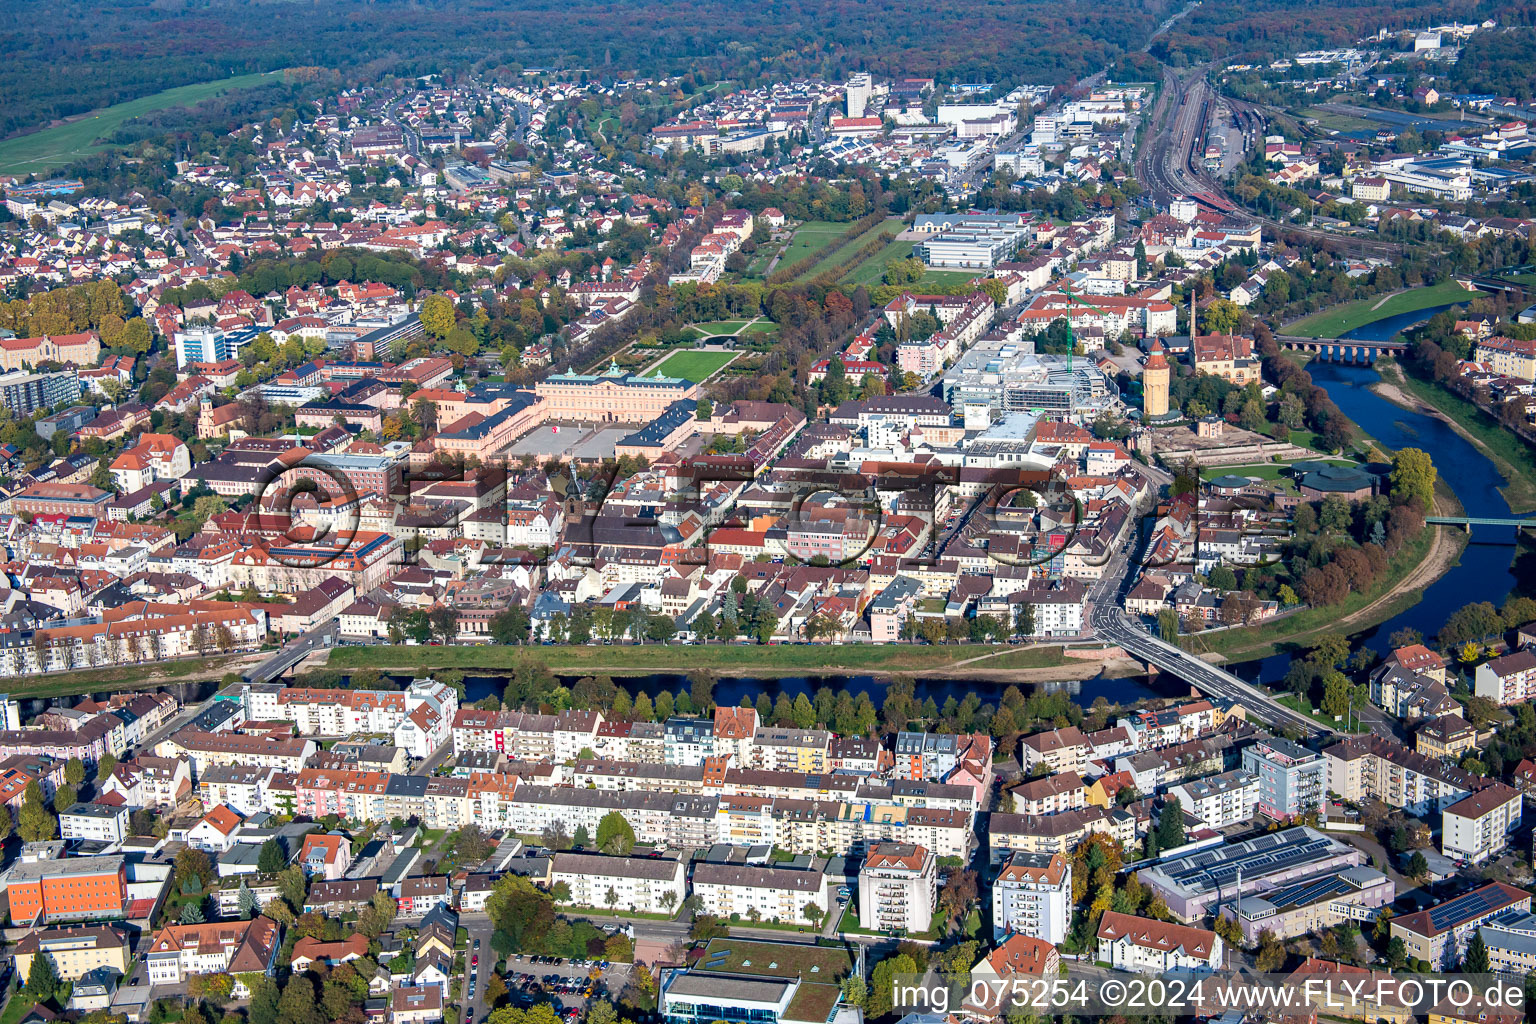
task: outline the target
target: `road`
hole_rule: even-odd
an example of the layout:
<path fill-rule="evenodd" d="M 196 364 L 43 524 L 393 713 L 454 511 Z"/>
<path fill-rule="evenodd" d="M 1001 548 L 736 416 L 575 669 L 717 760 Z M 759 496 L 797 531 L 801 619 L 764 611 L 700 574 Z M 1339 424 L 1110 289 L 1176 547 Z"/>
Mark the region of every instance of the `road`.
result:
<path fill-rule="evenodd" d="M 264 661 L 244 674 L 246 682 L 260 683 L 269 682 L 279 677 L 315 651 L 329 646 L 335 642 L 338 626 L 337 618 L 332 616 L 307 632 L 296 637 Z"/>
<path fill-rule="evenodd" d="M 1240 701 L 1247 712 L 1248 718 L 1272 726 L 1298 729 L 1307 737 L 1317 733 L 1340 734 L 1336 730 L 1279 704 L 1273 697 L 1229 672 L 1169 644 L 1150 634 L 1113 601 L 1102 601 L 1091 610 L 1091 623 L 1098 636 L 1117 645 L 1136 658 L 1187 681 L 1206 695 Z"/>

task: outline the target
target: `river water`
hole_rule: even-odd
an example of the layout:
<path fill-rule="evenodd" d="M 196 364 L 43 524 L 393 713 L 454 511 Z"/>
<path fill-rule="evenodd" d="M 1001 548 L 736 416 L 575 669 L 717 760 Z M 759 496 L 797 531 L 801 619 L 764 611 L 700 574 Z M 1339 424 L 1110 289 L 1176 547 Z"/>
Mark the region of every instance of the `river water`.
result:
<path fill-rule="evenodd" d="M 1512 512 L 1498 488 L 1503 481 L 1496 468 L 1478 449 L 1439 419 L 1407 411 L 1368 390 L 1368 386 L 1381 378 L 1373 368 L 1314 360 L 1306 366 L 1314 382 L 1325 389 L 1344 414 L 1388 448 L 1417 447 L 1429 453 L 1440 476 L 1451 487 L 1470 517 L 1508 517 Z M 1500 605 L 1515 584 L 1511 567 L 1517 550 L 1513 530 L 1499 527 L 1475 527 L 1457 565 L 1423 591 L 1420 601 L 1387 621 L 1352 637 L 1352 646 L 1365 646 L 1385 654 L 1391 632 L 1409 626 L 1432 638 L 1452 611 L 1470 602 L 1487 601 Z M 1344 339 L 1387 340 L 1403 330 L 1424 321 L 1450 306 L 1442 306 L 1381 320 L 1346 334 Z M 1290 664 L 1289 654 L 1279 654 L 1263 660 L 1231 667 L 1244 678 L 1273 684 L 1283 678 Z"/>
<path fill-rule="evenodd" d="M 1494 466 L 1473 446 L 1442 421 L 1403 409 L 1367 390 L 1380 376 L 1370 367 L 1315 360 L 1307 366 L 1314 382 L 1325 389 L 1343 412 L 1388 448 L 1417 447 L 1429 453 L 1442 477 L 1456 493 L 1469 516 L 1509 516 L 1510 509 L 1497 488 L 1502 480 Z M 1458 565 L 1426 589 L 1419 602 L 1386 622 L 1351 637 L 1352 642 L 1385 653 L 1391 632 L 1409 625 L 1431 638 L 1454 609 L 1472 601 L 1502 602 L 1513 586 L 1512 564 L 1516 550 L 1512 531 L 1500 528 L 1476 527 Z M 758 694 L 812 695 L 822 685 L 869 695 L 878 708 L 887 680 L 871 675 L 821 677 L 721 678 L 714 691 L 717 703 L 734 706 L 744 696 L 755 700 Z M 1092 679 L 1044 685 L 1066 689 L 1084 709 L 1100 696 L 1120 705 L 1133 705 L 1155 697 L 1179 696 L 1189 691 L 1184 683 L 1165 674 L 1152 683 L 1144 678 Z M 941 705 L 949 695 L 959 700 L 973 690 L 987 703 L 995 702 L 1007 684 L 919 676 L 914 689 L 919 700 L 931 697 Z M 1392 317 L 1352 331 L 1342 339 L 1385 340 L 1449 307 L 1442 306 Z M 1290 654 L 1278 654 L 1267 659 L 1230 666 L 1242 678 L 1272 684 L 1282 680 L 1290 664 Z M 687 690 L 687 678 L 680 674 L 657 674 L 618 680 L 633 693 Z M 492 676 L 465 679 L 469 700 L 500 694 L 506 679 Z"/>

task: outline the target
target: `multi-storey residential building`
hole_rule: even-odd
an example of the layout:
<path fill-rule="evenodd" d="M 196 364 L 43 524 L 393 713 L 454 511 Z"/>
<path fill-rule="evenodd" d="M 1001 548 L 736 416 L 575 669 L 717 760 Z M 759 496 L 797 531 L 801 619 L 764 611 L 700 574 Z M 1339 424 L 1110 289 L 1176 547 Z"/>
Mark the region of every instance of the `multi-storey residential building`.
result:
<path fill-rule="evenodd" d="M 550 881 L 552 885 L 564 882 L 570 888 L 570 903 L 579 906 L 649 913 L 667 913 L 679 907 L 686 895 L 684 862 L 673 858 L 626 857 L 562 852 L 556 854 L 551 865 Z"/>
<path fill-rule="evenodd" d="M 1214 971 L 1223 965 L 1224 947 L 1222 939 L 1213 932 L 1184 925 L 1148 919 L 1107 910 L 1102 916 L 1098 932 L 1098 959 L 1119 970 L 1159 974 L 1171 971 Z"/>
<path fill-rule="evenodd" d="M 19 977 L 30 974 L 32 958 L 42 953 L 50 958 L 59 977 L 65 980 L 75 980 L 94 970 L 106 968 L 126 976 L 130 960 L 130 944 L 125 933 L 119 927 L 108 925 L 77 925 L 28 931 L 12 948 L 12 956 Z"/>
<path fill-rule="evenodd" d="M 1475 360 L 1487 364 L 1494 372 L 1528 381 L 1536 380 L 1536 342 L 1499 336 L 1494 336 L 1480 340 L 1475 346 Z"/>
<path fill-rule="evenodd" d="M 756 708 L 716 706 L 714 713 L 713 742 L 713 755 L 717 757 L 730 757 L 729 764 L 734 767 L 746 767 L 755 761 L 754 737 L 761 724 Z"/>
<path fill-rule="evenodd" d="M 1536 651 L 1524 649 L 1492 659 L 1478 666 L 1474 674 L 1474 695 L 1493 701 L 1501 706 L 1525 702 L 1536 695 Z"/>
<path fill-rule="evenodd" d="M 1493 783 L 1444 808 L 1442 815 L 1442 854 L 1459 861 L 1478 863 L 1506 849 L 1509 834 L 1520 825 L 1523 800 L 1520 792 L 1499 783 Z"/>
<path fill-rule="evenodd" d="M 1427 961 L 1434 971 L 1450 970 L 1460 963 L 1472 934 L 1482 925 L 1517 911 L 1530 911 L 1531 894 L 1502 882 L 1492 882 L 1452 898 L 1428 909 L 1392 918 L 1390 925 L 1391 937 L 1403 939 L 1409 958 Z"/>
<path fill-rule="evenodd" d="M 186 728 L 161 741 L 155 748 L 160 757 L 187 757 L 198 775 L 208 767 L 223 765 L 244 765 L 252 767 L 271 767 L 283 772 L 296 773 L 302 770 L 305 762 L 319 747 L 310 739 L 277 739 L 239 734 L 212 733 Z"/>
<path fill-rule="evenodd" d="M 1095 807 L 1085 807 L 1080 809 L 1045 815 L 1027 815 L 993 812 L 989 822 L 989 838 L 994 861 L 1015 850 L 1032 853 L 1070 853 L 1081 841 L 1094 832 L 1101 832 L 1123 842 L 1133 842 L 1136 834 L 1134 817 L 1124 810 Z"/>
<path fill-rule="evenodd" d="M 1192 780 L 1170 787 L 1167 796 L 1178 798 L 1182 811 L 1199 819 L 1209 827 L 1217 830 L 1252 819 L 1260 799 L 1260 783 L 1257 775 L 1249 771 L 1240 769 L 1218 775 Z"/>
<path fill-rule="evenodd" d="M 1322 754 L 1328 765 L 1328 789 L 1341 798 L 1355 802 L 1371 796 L 1393 807 L 1399 807 L 1416 816 L 1424 816 L 1443 809 L 1485 785 L 1487 781 L 1443 761 L 1420 754 L 1382 736 L 1373 735 L 1347 739 L 1325 749 Z"/>
<path fill-rule="evenodd" d="M 1490 970 L 1522 979 L 1536 970 L 1536 915 L 1513 911 L 1479 926 L 1478 930 L 1488 951 Z"/>
<path fill-rule="evenodd" d="M 240 980 L 242 975 L 271 973 L 279 943 L 279 929 L 275 922 L 263 915 L 250 920 L 168 925 L 155 935 L 145 956 L 145 969 L 151 985 L 173 985 L 182 983 L 188 975 L 226 973 L 235 977 L 234 995 L 238 998 L 248 998 L 250 989 Z"/>
<path fill-rule="evenodd" d="M 141 754 L 132 761 L 118 764 L 102 786 L 103 794 L 120 793 L 126 806 L 131 810 L 143 808 L 173 808 L 192 791 L 191 761 L 184 757 L 167 758 Z"/>
<path fill-rule="evenodd" d="M 1032 773 L 1042 764 L 1050 774 L 1065 772 L 1081 772 L 1087 747 L 1083 734 L 1075 725 L 1066 728 L 1039 733 L 1025 737 L 1021 744 L 1021 759 L 1026 773 Z"/>
<path fill-rule="evenodd" d="M 1010 790 L 1015 812 L 1027 815 L 1047 815 L 1085 807 L 1087 803 L 1087 792 L 1082 778 L 1073 772 L 1065 772 L 1030 780 Z"/>
<path fill-rule="evenodd" d="M 1024 934 L 1012 934 L 971 969 L 971 985 L 962 1007 L 970 1020 L 999 1020 L 1021 1009 L 1020 1000 L 1027 1000 L 1037 991 L 1044 992 L 1047 979 L 1059 978 L 1061 966 L 1060 955 L 1054 943 Z M 1035 1006 L 1043 1011 L 1049 1007 L 1049 997 L 1043 997 Z"/>
<path fill-rule="evenodd" d="M 825 730 L 806 730 L 762 727 L 755 731 L 753 741 L 758 766 L 777 771 L 824 772 L 828 766 L 832 734 Z"/>
<path fill-rule="evenodd" d="M 1288 820 L 1322 809 L 1326 787 L 1327 765 L 1321 755 L 1282 738 L 1268 738 L 1244 748 L 1242 756 L 1242 768 L 1258 777 L 1258 809 L 1266 815 L 1277 820 Z"/>
<path fill-rule="evenodd" d="M 59 813 L 59 837 L 66 840 L 79 840 L 106 843 L 121 843 L 128 833 L 129 809 L 124 804 L 78 803 Z"/>
<path fill-rule="evenodd" d="M 819 923 L 829 912 L 825 860 L 815 859 L 805 868 L 784 865 L 764 866 L 733 863 L 701 862 L 694 867 L 691 883 L 693 893 L 701 898 L 705 912 L 722 918 L 800 923 Z"/>
<path fill-rule="evenodd" d="M 908 843 L 878 843 L 870 846 L 859 874 L 859 921 L 862 928 L 877 932 L 922 933 L 931 928 L 936 889 L 936 858 L 926 847 Z"/>
<path fill-rule="evenodd" d="M 240 815 L 250 816 L 266 809 L 266 791 L 277 771 L 274 767 L 248 768 L 235 765 L 210 767 L 201 773 L 198 782 L 198 795 L 205 807 L 225 805 Z"/>
<path fill-rule="evenodd" d="M 704 763 L 705 758 L 714 756 L 714 724 L 713 720 L 673 716 L 664 723 L 664 762 L 669 765 L 699 766 Z"/>
<path fill-rule="evenodd" d="M 1461 755 L 1476 747 L 1476 730 L 1457 714 L 1446 714 L 1431 719 L 1415 733 L 1415 751 L 1428 757 L 1441 759 L 1446 758 L 1459 759 Z"/>
<path fill-rule="evenodd" d="M 1069 858 L 1062 854 L 1039 854 L 1014 852 L 1003 863 L 992 885 L 993 902 L 992 919 L 995 942 L 1010 933 L 1023 934 L 1057 944 L 1064 941 L 1071 921 L 1072 867 Z"/>

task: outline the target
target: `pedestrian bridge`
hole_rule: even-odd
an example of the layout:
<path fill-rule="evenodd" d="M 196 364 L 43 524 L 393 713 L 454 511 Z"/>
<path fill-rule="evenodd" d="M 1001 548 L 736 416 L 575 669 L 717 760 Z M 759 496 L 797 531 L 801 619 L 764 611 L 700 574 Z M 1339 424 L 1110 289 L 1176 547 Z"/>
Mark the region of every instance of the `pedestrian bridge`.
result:
<path fill-rule="evenodd" d="M 1536 527 L 1536 517 L 1516 518 L 1481 517 L 1430 516 L 1425 519 L 1427 524 L 1462 526 L 1469 531 L 1472 526 L 1504 526 L 1519 529 L 1529 527 Z"/>

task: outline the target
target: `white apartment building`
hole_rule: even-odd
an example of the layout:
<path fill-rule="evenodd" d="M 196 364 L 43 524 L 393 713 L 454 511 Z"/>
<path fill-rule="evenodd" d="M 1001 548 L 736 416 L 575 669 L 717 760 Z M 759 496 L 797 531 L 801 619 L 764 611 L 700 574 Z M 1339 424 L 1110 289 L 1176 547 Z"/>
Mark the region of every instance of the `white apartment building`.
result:
<path fill-rule="evenodd" d="M 1071 922 L 1072 862 L 1060 853 L 1048 854 L 1019 852 L 1015 851 L 1002 866 L 992 888 L 994 941 L 1000 941 L 1008 934 L 1023 934 L 1058 944 L 1064 941 Z"/>
<path fill-rule="evenodd" d="M 684 862 L 670 858 L 639 858 L 562 852 L 555 854 L 551 870 L 551 885 L 563 882 L 570 888 L 572 905 L 649 913 L 665 913 L 678 908 L 686 895 Z"/>
<path fill-rule="evenodd" d="M 809 868 L 701 862 L 693 869 L 692 892 L 700 897 L 705 912 L 723 918 L 731 918 L 734 914 L 746 921 L 757 920 L 784 923 L 820 923 L 830 911 L 828 899 L 824 860 L 815 860 Z M 817 908 L 819 914 L 808 913 L 809 906 Z"/>
<path fill-rule="evenodd" d="M 1257 774 L 1239 769 L 1210 777 L 1188 781 L 1169 788 L 1167 795 L 1178 798 L 1182 811 L 1198 818 L 1212 829 L 1221 829 L 1229 825 L 1250 820 L 1254 816 L 1259 800 L 1259 780 Z"/>
<path fill-rule="evenodd" d="M 1444 809 L 1442 816 L 1442 853 L 1447 857 L 1471 863 L 1478 863 L 1503 850 L 1507 844 L 1508 835 L 1519 826 L 1522 814 L 1522 795 L 1514 789 L 1497 782 L 1467 796 Z"/>
<path fill-rule="evenodd" d="M 1536 652 L 1529 650 L 1519 650 L 1491 660 L 1477 667 L 1474 676 L 1474 695 L 1494 701 L 1501 706 L 1523 702 L 1536 694 Z"/>
<path fill-rule="evenodd" d="M 268 767 L 245 767 L 237 765 L 210 766 L 198 779 L 198 794 L 205 807 L 226 805 L 241 815 L 248 816 L 264 811 L 267 803 L 266 792 L 277 769 Z"/>
<path fill-rule="evenodd" d="M 130 811 L 126 805 L 111 805 L 95 803 L 77 803 L 60 813 L 58 820 L 60 838 L 66 840 L 87 840 L 108 843 L 121 843 L 128 834 Z"/>
<path fill-rule="evenodd" d="M 1106 910 L 1102 918 L 1098 933 L 1098 959 L 1119 970 L 1159 974 L 1171 971 L 1214 971 L 1221 966 L 1224 954 L 1223 940 L 1213 932 L 1180 924 L 1158 921 Z"/>
<path fill-rule="evenodd" d="M 907 843 L 877 843 L 870 847 L 859 876 L 859 922 L 861 928 L 879 932 L 902 932 L 912 934 L 925 932 L 931 927 L 936 891 L 936 858 L 924 847 Z"/>

